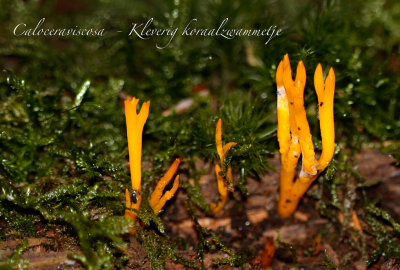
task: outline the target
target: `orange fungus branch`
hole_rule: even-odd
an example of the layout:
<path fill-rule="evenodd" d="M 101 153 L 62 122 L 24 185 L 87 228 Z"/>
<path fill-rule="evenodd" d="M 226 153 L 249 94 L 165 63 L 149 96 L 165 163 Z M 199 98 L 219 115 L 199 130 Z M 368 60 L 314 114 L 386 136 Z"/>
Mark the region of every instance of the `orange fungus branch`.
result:
<path fill-rule="evenodd" d="M 221 174 L 222 171 L 224 171 L 224 159 L 226 154 L 230 148 L 237 144 L 234 142 L 230 142 L 223 146 L 222 137 L 222 121 L 220 118 L 217 123 L 216 129 L 216 133 L 215 137 L 217 150 L 220 160 L 220 165 L 216 164 L 215 168 L 218 190 L 220 198 L 217 204 L 213 203 L 210 204 L 210 208 L 213 214 L 217 214 L 221 212 L 227 200 L 229 192 L 228 191 L 228 187 L 223 176 Z M 226 177 L 228 181 L 232 183 L 233 181 L 231 166 L 228 166 L 226 173 Z"/>

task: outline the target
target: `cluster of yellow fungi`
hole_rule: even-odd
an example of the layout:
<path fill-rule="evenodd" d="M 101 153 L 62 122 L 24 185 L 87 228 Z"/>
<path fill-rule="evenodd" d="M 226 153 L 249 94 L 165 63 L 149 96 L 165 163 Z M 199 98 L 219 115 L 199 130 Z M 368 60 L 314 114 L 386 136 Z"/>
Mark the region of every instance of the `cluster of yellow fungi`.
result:
<path fill-rule="evenodd" d="M 300 199 L 320 173 L 327 167 L 333 156 L 335 145 L 334 119 L 333 112 L 333 104 L 335 85 L 335 75 L 332 67 L 330 69 L 325 81 L 323 77 L 322 66 L 318 64 L 314 74 L 314 85 L 318 98 L 318 105 L 322 146 L 322 152 L 318 160 L 316 159 L 311 135 L 304 107 L 304 90 L 306 82 L 306 73 L 304 65 L 302 61 L 298 62 L 295 80 L 292 79 L 292 73 L 288 55 L 286 54 L 283 60 L 279 64 L 276 74 L 277 92 L 277 110 L 278 126 L 277 131 L 281 157 L 280 196 L 278 207 L 279 214 L 283 217 L 289 217 L 296 209 Z M 299 175 L 295 182 L 294 180 L 296 173 L 298 160 L 302 154 L 302 165 Z"/>
<path fill-rule="evenodd" d="M 318 105 L 322 146 L 322 152 L 318 160 L 316 159 L 311 135 L 304 106 L 304 90 L 306 82 L 306 71 L 302 61 L 298 62 L 295 80 L 292 79 L 292 73 L 288 55 L 286 54 L 278 66 L 276 74 L 277 92 L 277 110 L 278 126 L 277 131 L 281 157 L 280 194 L 278 209 L 279 214 L 283 217 L 289 217 L 296 209 L 300 199 L 320 173 L 327 167 L 334 154 L 335 140 L 333 109 L 333 104 L 335 85 L 335 74 L 331 67 L 325 81 L 323 77 L 322 66 L 318 64 L 314 74 L 314 85 L 318 98 Z M 150 101 L 144 102 L 138 115 L 136 108 L 140 99 L 133 98 L 125 100 L 125 108 L 132 190 L 125 189 L 126 205 L 125 218 L 135 222 L 141 202 L 141 167 L 142 137 L 143 129 L 149 114 Z M 222 141 L 222 122 L 220 118 L 217 123 L 215 136 L 216 146 L 220 161 L 215 167 L 219 197 L 219 202 L 210 204 L 210 208 L 213 214 L 219 214 L 226 203 L 229 193 L 229 184 L 233 183 L 233 179 L 231 166 L 225 168 L 224 159 L 230 148 L 236 145 L 234 141 L 224 145 Z M 178 158 L 173 163 L 167 172 L 158 183 L 149 200 L 151 206 L 156 214 L 160 212 L 167 201 L 173 197 L 179 187 L 179 175 L 176 176 L 172 188 L 164 193 L 164 189 L 174 176 L 182 159 Z M 298 160 L 302 155 L 302 163 L 300 172 L 295 182 Z"/>
<path fill-rule="evenodd" d="M 140 99 L 133 98 L 124 100 L 127 132 L 131 178 L 132 193 L 131 194 L 127 188 L 125 191 L 126 206 L 125 213 L 125 218 L 135 222 L 140 206 L 142 197 L 141 180 L 141 167 L 142 139 L 143 129 L 149 114 L 150 101 L 144 102 L 138 115 L 136 109 Z M 176 172 L 181 161 L 181 158 L 176 158 L 168 171 L 159 181 L 149 200 L 151 206 L 156 214 L 158 214 L 169 199 L 171 199 L 177 190 L 179 185 L 179 175 L 176 176 L 172 188 L 163 194 L 164 188 L 171 180 Z M 133 227 L 130 232 L 133 233 Z"/>
<path fill-rule="evenodd" d="M 233 183 L 233 179 L 231 166 L 229 165 L 227 169 L 226 168 L 225 180 L 222 174 L 225 168 L 224 163 L 224 159 L 226 154 L 230 148 L 237 144 L 234 142 L 230 142 L 223 146 L 222 139 L 222 121 L 223 120 L 219 119 L 216 126 L 216 133 L 215 137 L 217 150 L 220 160 L 220 165 L 215 165 L 215 170 L 217 181 L 218 191 L 220 196 L 219 200 L 217 204 L 213 203 L 210 204 L 210 208 L 213 214 L 215 215 L 220 213 L 226 203 L 229 194 L 228 187 L 226 180 L 231 183 Z"/>

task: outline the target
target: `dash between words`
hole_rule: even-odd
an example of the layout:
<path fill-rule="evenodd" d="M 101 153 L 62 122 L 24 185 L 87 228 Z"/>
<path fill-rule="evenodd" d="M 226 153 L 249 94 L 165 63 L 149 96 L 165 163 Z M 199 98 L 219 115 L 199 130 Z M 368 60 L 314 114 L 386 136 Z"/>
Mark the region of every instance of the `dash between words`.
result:
<path fill-rule="evenodd" d="M 253 36 L 262 37 L 266 36 L 267 38 L 264 45 L 266 45 L 275 37 L 280 36 L 283 30 L 274 25 L 272 25 L 267 28 L 261 29 L 226 28 L 224 27 L 228 22 L 229 18 L 225 18 L 217 28 L 196 28 L 195 23 L 199 20 L 195 19 L 191 19 L 184 28 L 181 33 L 182 36 L 197 36 L 210 37 L 219 36 L 226 39 L 232 39 L 243 36 L 249 37 Z M 178 27 L 174 28 L 159 28 L 152 26 L 154 19 L 150 18 L 146 23 L 133 23 L 130 31 L 129 36 L 135 35 L 144 40 L 149 39 L 153 36 L 168 36 L 169 38 L 167 42 L 163 45 L 156 44 L 157 49 L 162 49 L 167 47 L 175 37 L 179 29 Z"/>

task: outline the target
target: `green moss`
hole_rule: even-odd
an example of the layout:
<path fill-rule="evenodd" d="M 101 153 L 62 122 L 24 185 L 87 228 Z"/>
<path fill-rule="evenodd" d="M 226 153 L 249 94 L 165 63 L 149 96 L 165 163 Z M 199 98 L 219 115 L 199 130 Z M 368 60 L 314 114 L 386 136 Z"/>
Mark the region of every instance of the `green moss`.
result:
<path fill-rule="evenodd" d="M 276 256 L 282 260 L 289 263 L 294 265 L 298 264 L 297 257 L 297 252 L 295 247 L 291 244 L 284 242 L 280 239 L 280 235 L 278 232 L 278 236 L 276 240 L 277 244 L 278 244 L 276 250 Z"/>
<path fill-rule="evenodd" d="M 328 269 L 334 270 L 338 270 L 339 268 L 332 260 L 328 254 L 326 250 L 325 251 L 325 259 L 324 264 L 327 268 Z"/>
<path fill-rule="evenodd" d="M 367 262 L 367 267 L 374 263 L 382 256 L 386 258 L 394 258 L 398 262 L 400 262 L 400 244 L 398 238 L 400 235 L 400 224 L 395 221 L 388 212 L 378 208 L 373 202 L 365 207 L 366 212 L 365 217 L 367 222 L 370 227 L 370 232 L 376 239 L 377 247 L 371 255 Z M 386 225 L 389 224 L 389 227 Z"/>

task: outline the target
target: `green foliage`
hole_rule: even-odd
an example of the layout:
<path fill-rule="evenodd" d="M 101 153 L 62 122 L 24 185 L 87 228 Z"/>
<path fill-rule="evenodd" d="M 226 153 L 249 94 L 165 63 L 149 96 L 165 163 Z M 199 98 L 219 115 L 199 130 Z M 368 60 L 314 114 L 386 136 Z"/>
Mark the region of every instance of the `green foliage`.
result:
<path fill-rule="evenodd" d="M 128 230 L 128 223 L 121 217 L 109 217 L 115 211 L 121 213 L 120 194 L 121 187 L 119 178 L 127 178 L 120 165 L 125 156 L 110 155 L 104 156 L 104 141 L 98 141 L 102 136 L 95 137 L 88 147 L 83 143 L 71 143 L 74 138 L 72 131 L 84 121 L 76 112 L 89 86 L 89 81 L 85 82 L 79 91 L 75 100 L 71 100 L 71 105 L 53 107 L 62 102 L 63 96 L 52 93 L 44 94 L 26 87 L 25 82 L 10 74 L 6 82 L 1 85 L 2 96 L 9 96 L 2 104 L 2 138 L 1 145 L 4 154 L 1 163 L 1 216 L 12 228 L 1 233 L 6 237 L 35 233 L 34 224 L 44 220 L 54 224 L 60 222 L 67 224 L 76 231 L 83 255 L 73 256 L 89 269 L 109 268 L 113 265 L 121 265 L 121 259 L 116 259 L 115 255 L 122 258 L 119 248 L 123 243 L 119 235 Z M 117 178 L 115 181 L 107 181 L 104 177 Z M 63 110 L 64 106 L 76 108 L 72 110 Z"/>
<path fill-rule="evenodd" d="M 366 257 L 366 236 L 371 234 L 374 238 L 377 246 L 372 253 L 367 256 L 366 265 L 370 266 L 379 260 L 382 256 L 388 259 L 393 258 L 397 261 L 400 261 L 400 243 L 399 239 L 400 225 L 388 212 L 382 209 L 377 206 L 377 201 L 369 201 L 366 196 L 366 189 L 377 184 L 376 182 L 368 183 L 353 169 L 355 160 L 346 154 L 342 154 L 341 159 L 330 164 L 325 175 L 319 178 L 319 189 L 307 192 L 319 200 L 320 208 L 320 212 L 335 223 L 342 226 L 342 238 L 349 237 L 351 245 L 360 252 L 363 257 Z M 364 202 L 364 206 L 360 207 L 363 214 L 362 219 L 369 227 L 362 226 L 365 231 L 365 235 L 349 225 L 352 217 L 352 212 L 356 207 L 356 201 L 360 200 L 359 195 Z M 343 223 L 337 218 L 338 211 L 343 213 L 344 218 Z M 326 263 L 330 265 L 328 257 Z"/>
<path fill-rule="evenodd" d="M 285 261 L 293 264 L 297 264 L 297 253 L 296 248 L 292 245 L 288 243 L 284 242 L 280 239 L 280 234 L 278 234 L 278 236 L 276 240 L 277 244 L 278 244 L 276 252 L 278 257 Z"/>
<path fill-rule="evenodd" d="M 196 229 L 198 240 L 196 251 L 198 259 L 201 264 L 201 269 L 204 269 L 204 263 L 203 261 L 205 252 L 209 251 L 213 252 L 219 249 L 221 250 L 229 256 L 228 258 L 220 259 L 214 259 L 213 261 L 217 266 L 223 264 L 228 264 L 231 266 L 239 266 L 244 263 L 246 258 L 241 254 L 236 254 L 225 245 L 214 232 L 209 229 L 205 228 L 200 225 L 198 221 L 197 216 L 194 211 L 192 202 L 189 196 L 187 203 L 189 212 L 194 224 L 194 228 Z"/>
<path fill-rule="evenodd" d="M 72 254 L 70 257 L 80 262 L 87 269 L 110 269 L 116 267 L 123 267 L 123 263 L 128 259 L 123 254 L 121 248 L 127 246 L 119 235 L 130 232 L 129 231 L 128 221 L 121 216 L 117 217 L 109 217 L 98 222 L 94 222 L 83 216 L 78 213 L 64 213 L 60 214 L 59 218 L 67 222 L 76 230 L 81 250 L 83 254 Z"/>
<path fill-rule="evenodd" d="M 162 233 L 160 234 L 152 230 L 145 230 L 138 226 L 136 228 L 137 238 L 140 242 L 148 255 L 151 265 L 152 269 L 165 269 L 165 260 L 167 257 L 176 263 L 180 263 L 188 267 L 195 269 L 200 269 L 200 268 L 197 262 L 186 259 L 177 253 L 176 250 L 175 243 L 172 243 L 170 238 L 165 234 Z"/>
<path fill-rule="evenodd" d="M 270 115 L 265 115 L 267 104 L 260 100 L 252 96 L 240 93 L 236 93 L 228 97 L 220 109 L 223 121 L 223 129 L 224 141 L 228 142 L 232 141 L 238 144 L 229 151 L 225 160 L 226 164 L 225 168 L 230 164 L 240 172 L 240 178 L 233 183 L 244 193 L 248 192 L 245 187 L 246 180 L 249 175 L 257 176 L 261 173 L 272 168 L 267 159 L 273 155 L 276 145 L 275 141 L 276 131 L 276 127 L 273 125 L 274 117 Z"/>
<path fill-rule="evenodd" d="M 381 149 L 385 152 L 389 154 L 396 160 L 395 166 L 400 166 L 400 142 L 393 142 L 388 145 L 382 147 Z"/>
<path fill-rule="evenodd" d="M 372 203 L 365 207 L 366 212 L 365 214 L 365 218 L 371 229 L 371 233 L 376 239 L 377 247 L 371 255 L 367 262 L 367 266 L 369 266 L 376 262 L 382 255 L 386 258 L 394 258 L 398 262 L 400 262 L 400 242 L 397 240 L 400 235 L 400 224 L 395 221 L 390 215 L 389 213 L 379 208 Z M 387 226 L 388 223 L 391 226 Z"/>
<path fill-rule="evenodd" d="M 326 250 L 325 251 L 325 258 L 324 265 L 328 268 L 326 269 L 337 270 L 339 269 L 338 267 L 332 260 L 328 254 Z"/>

